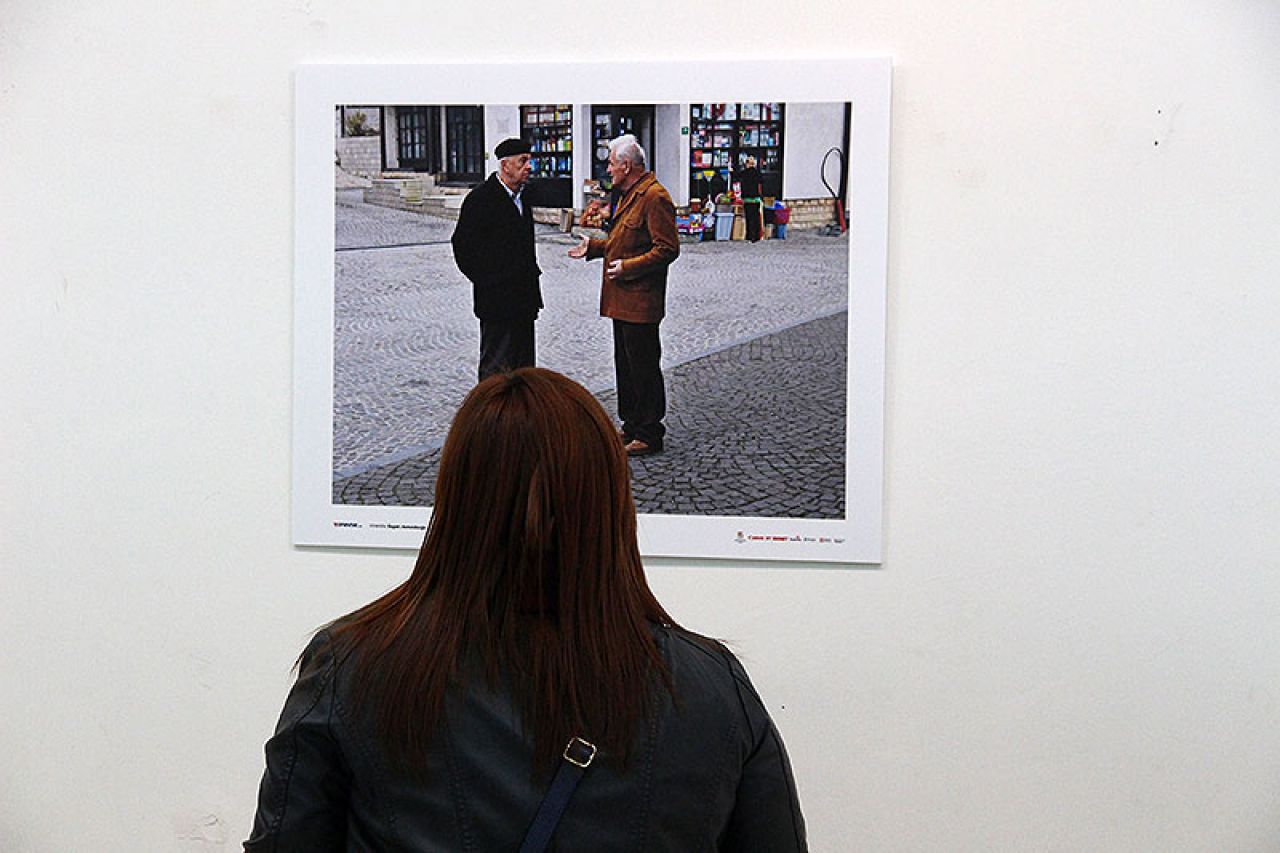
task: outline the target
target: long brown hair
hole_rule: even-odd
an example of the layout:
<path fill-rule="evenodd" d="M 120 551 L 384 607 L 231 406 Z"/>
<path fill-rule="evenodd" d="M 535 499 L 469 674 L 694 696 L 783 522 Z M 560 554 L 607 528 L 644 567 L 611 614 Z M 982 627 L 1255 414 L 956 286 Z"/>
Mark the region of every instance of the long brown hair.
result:
<path fill-rule="evenodd" d="M 417 768 L 442 718 L 446 689 L 458 681 L 465 656 L 480 653 L 490 682 L 506 677 L 533 744 L 536 766 L 547 767 L 572 736 L 582 736 L 622 764 L 657 691 L 671 689 L 669 673 L 652 634 L 651 623 L 673 624 L 648 587 L 636 542 L 636 519 L 625 453 L 612 423 L 591 394 L 568 378 L 546 369 L 526 368 L 488 378 L 471 391 L 454 420 L 441 455 L 433 516 L 412 574 L 402 585 L 333 625 L 334 640 L 356 649 L 353 691 L 391 757 Z"/>

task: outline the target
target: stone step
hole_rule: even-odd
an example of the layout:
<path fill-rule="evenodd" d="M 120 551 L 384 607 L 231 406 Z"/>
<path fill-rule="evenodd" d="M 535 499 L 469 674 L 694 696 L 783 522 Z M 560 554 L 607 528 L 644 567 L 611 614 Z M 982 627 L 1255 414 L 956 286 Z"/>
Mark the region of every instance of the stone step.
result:
<path fill-rule="evenodd" d="M 452 209 L 456 210 L 460 208 L 465 198 L 465 194 L 452 194 L 454 193 L 442 194 L 439 193 L 424 197 L 424 202 L 429 203 L 437 203 L 448 209 Z"/>

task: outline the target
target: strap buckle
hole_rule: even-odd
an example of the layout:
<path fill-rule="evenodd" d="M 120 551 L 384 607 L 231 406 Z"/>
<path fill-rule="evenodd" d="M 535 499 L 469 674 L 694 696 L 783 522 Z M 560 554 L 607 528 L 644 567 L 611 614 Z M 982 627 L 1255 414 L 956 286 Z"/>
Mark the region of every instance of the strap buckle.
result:
<path fill-rule="evenodd" d="M 564 759 L 570 763 L 584 769 L 589 767 L 597 753 L 597 747 L 581 738 L 575 736 L 567 744 L 562 754 Z"/>

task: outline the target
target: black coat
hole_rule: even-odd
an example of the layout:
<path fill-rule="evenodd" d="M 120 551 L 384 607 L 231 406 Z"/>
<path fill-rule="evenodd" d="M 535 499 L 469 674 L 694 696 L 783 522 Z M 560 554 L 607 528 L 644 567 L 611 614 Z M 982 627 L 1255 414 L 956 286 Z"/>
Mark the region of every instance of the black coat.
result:
<path fill-rule="evenodd" d="M 482 662 L 468 675 L 467 686 L 446 696 L 446 724 L 430 743 L 425 781 L 384 761 L 371 723 L 353 715 L 350 653 L 336 652 L 323 631 L 302 656 L 298 680 L 287 700 L 276 734 L 266 745 L 267 765 L 248 851 L 516 850 L 548 785 L 531 779 L 531 750 L 509 692 L 486 688 Z M 805 827 L 787 754 L 767 711 L 735 656 L 677 630 L 654 626 L 660 650 L 670 669 L 678 705 L 666 696 L 638 736 L 630 767 L 623 771 L 607 758 L 595 761 L 583 777 L 555 834 L 555 849 L 689 853 L 704 851 L 764 851 L 788 853 L 807 850 Z"/>
<path fill-rule="evenodd" d="M 543 305 L 539 283 L 540 271 L 536 260 L 531 203 L 527 189 L 523 196 L 523 217 L 495 173 L 465 196 L 451 242 L 457 267 L 473 284 L 473 312 L 482 320 L 507 320 L 535 316 Z"/>

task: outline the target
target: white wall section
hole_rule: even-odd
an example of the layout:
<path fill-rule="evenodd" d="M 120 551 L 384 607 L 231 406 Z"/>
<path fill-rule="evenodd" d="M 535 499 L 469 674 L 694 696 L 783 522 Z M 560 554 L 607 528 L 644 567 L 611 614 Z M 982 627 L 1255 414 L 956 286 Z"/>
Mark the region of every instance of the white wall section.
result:
<path fill-rule="evenodd" d="M 766 699 L 790 748 L 815 850 L 1274 850 L 1280 833 L 1280 409 L 1280 97 L 1280 5 L 1263 2 L 893 2 L 655 5 L 590 13 L 565 0 L 517 8 L 495 3 L 441 4 L 417 16 L 383 0 L 366 3 L 95 4 L 18 1 L 0 6 L 0 449 L 0 849 L 7 851 L 232 851 L 248 832 L 267 738 L 290 682 L 290 666 L 312 629 L 398 583 L 413 562 L 409 554 L 289 547 L 294 68 L 301 62 L 607 61 L 894 55 L 887 370 L 885 557 L 881 570 L 650 561 L 652 583 L 678 620 L 734 643 Z"/>

